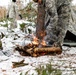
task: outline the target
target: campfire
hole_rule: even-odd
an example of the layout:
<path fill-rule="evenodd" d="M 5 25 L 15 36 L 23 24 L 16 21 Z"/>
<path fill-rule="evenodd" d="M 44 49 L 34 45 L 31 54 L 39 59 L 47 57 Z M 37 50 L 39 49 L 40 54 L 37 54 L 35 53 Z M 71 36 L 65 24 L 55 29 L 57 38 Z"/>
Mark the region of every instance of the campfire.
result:
<path fill-rule="evenodd" d="M 37 37 L 33 36 L 33 40 L 32 43 L 29 44 L 23 47 L 21 46 L 17 46 L 16 50 L 18 50 L 19 51 L 21 55 L 30 55 L 36 57 L 41 55 L 52 54 L 61 54 L 61 48 L 59 47 L 51 47 L 47 46 L 47 45 L 44 39 L 43 39 L 46 35 L 44 26 L 45 24 L 45 3 L 41 2 L 43 3 L 39 3 L 38 6 L 38 10 L 37 19 L 36 32 L 36 36 Z"/>
<path fill-rule="evenodd" d="M 60 47 L 49 47 L 47 46 L 45 41 L 43 40 L 40 41 L 37 37 L 33 36 L 33 40 L 32 43 L 29 44 L 24 46 L 19 46 L 19 44 L 16 48 L 17 52 L 18 50 L 20 54 L 23 55 L 29 55 L 35 57 L 43 55 L 52 54 L 61 54 L 61 50 Z"/>

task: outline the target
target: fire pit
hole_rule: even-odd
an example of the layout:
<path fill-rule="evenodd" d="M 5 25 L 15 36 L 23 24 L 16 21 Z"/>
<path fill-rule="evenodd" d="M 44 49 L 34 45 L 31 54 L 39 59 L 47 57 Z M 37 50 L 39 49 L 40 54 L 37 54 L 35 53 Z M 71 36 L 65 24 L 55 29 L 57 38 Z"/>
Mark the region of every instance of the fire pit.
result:
<path fill-rule="evenodd" d="M 18 51 L 19 51 L 21 55 L 29 55 L 35 57 L 48 54 L 61 54 L 62 52 L 61 48 L 59 47 L 52 47 L 46 46 L 46 44 L 44 40 L 41 41 L 34 36 L 33 39 L 32 43 L 28 44 L 29 45 L 22 46 L 16 45 L 18 46 L 14 49 Z"/>

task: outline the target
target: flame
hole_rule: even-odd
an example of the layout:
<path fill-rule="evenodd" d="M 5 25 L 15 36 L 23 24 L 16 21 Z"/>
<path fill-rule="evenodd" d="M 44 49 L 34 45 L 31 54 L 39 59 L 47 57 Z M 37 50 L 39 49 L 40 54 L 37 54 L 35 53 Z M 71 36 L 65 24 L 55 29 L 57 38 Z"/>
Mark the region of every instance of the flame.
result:
<path fill-rule="evenodd" d="M 33 39 L 32 43 L 35 45 L 39 45 L 46 46 L 46 43 L 44 39 L 40 40 L 35 36 L 33 34 Z"/>
<path fill-rule="evenodd" d="M 44 38 L 45 34 L 46 35 L 45 31 L 41 31 L 40 34 L 40 36 Z"/>
<path fill-rule="evenodd" d="M 36 36 L 33 36 L 33 40 L 32 43 L 36 45 L 38 45 L 39 44 L 38 39 Z"/>
<path fill-rule="evenodd" d="M 46 44 L 45 40 L 42 40 L 41 44 L 42 46 L 46 46 Z"/>

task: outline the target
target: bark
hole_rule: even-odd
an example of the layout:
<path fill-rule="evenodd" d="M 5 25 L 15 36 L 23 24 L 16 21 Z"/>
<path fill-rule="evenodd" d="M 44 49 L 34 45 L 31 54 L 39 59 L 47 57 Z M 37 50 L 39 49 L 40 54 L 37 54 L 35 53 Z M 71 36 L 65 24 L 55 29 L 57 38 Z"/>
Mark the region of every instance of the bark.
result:
<path fill-rule="evenodd" d="M 45 17 L 45 3 L 43 1 L 42 3 L 38 3 L 38 8 L 37 21 L 36 30 L 36 34 L 37 38 L 41 40 L 41 38 L 42 40 L 45 35 L 44 27 Z"/>
<path fill-rule="evenodd" d="M 17 47 L 16 50 L 18 50 L 20 52 L 24 51 L 22 52 L 25 53 L 24 55 L 26 55 L 26 54 L 32 56 L 35 57 L 42 55 L 49 54 L 61 54 L 62 52 L 61 48 L 59 47 L 45 47 L 39 48 L 35 46 L 28 47 L 28 45 L 25 47 Z"/>
<path fill-rule="evenodd" d="M 19 62 L 11 62 L 13 63 L 12 66 L 14 68 L 23 66 L 28 65 L 28 63 L 24 63 L 24 60 L 23 60 Z"/>
<path fill-rule="evenodd" d="M 48 53 L 53 53 L 51 52 L 57 53 L 61 53 L 63 51 L 59 48 L 61 47 L 50 47 L 46 48 L 36 48 L 34 49 L 34 53 L 43 53 L 41 52 Z"/>

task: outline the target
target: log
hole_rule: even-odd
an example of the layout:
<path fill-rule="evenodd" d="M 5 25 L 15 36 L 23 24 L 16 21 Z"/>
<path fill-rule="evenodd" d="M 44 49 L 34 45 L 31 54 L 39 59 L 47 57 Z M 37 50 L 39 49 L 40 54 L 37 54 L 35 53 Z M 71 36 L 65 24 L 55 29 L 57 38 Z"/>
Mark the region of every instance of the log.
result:
<path fill-rule="evenodd" d="M 61 54 L 62 52 L 61 48 L 59 47 L 52 47 L 48 48 L 36 48 L 34 49 L 34 53 L 44 53 L 42 52 L 47 53 L 54 53 Z"/>
<path fill-rule="evenodd" d="M 33 56 L 33 48 L 29 48 L 31 49 L 27 49 L 26 52 L 32 56 Z"/>
<path fill-rule="evenodd" d="M 28 45 L 24 48 L 23 46 L 23 48 L 21 47 L 16 48 L 16 50 L 19 50 L 17 51 L 22 52 L 22 50 L 24 54 L 22 55 L 27 55 L 25 54 L 35 57 L 42 55 L 49 54 L 55 54 L 53 53 L 57 54 L 61 54 L 62 52 L 61 48 L 59 47 L 42 47 L 40 48 L 36 46 L 35 47 L 31 45 L 33 47 L 27 47 Z"/>
<path fill-rule="evenodd" d="M 24 60 L 23 60 L 19 62 L 12 62 L 13 64 L 12 68 L 13 67 L 14 68 L 23 66 L 28 65 L 28 63 L 24 63 Z"/>
<path fill-rule="evenodd" d="M 26 52 L 27 53 L 32 56 L 35 57 L 39 56 L 37 55 L 39 54 L 34 52 L 34 48 L 29 48 L 31 49 L 27 49 Z"/>
<path fill-rule="evenodd" d="M 33 53 L 34 48 L 38 47 L 36 46 L 38 45 L 29 44 L 27 45 L 23 47 L 23 46 L 16 45 L 18 46 L 14 49 L 18 51 L 19 51 L 20 54 L 24 56 L 29 55 L 36 57 L 38 55 L 35 53 Z"/>

